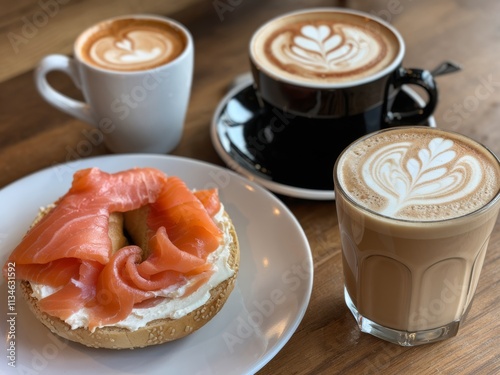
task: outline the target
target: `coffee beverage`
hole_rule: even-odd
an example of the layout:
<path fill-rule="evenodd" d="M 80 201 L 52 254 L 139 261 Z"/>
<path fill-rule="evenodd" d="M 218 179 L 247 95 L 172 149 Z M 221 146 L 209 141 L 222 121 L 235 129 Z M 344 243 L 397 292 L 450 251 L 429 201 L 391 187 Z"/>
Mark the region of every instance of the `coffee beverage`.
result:
<path fill-rule="evenodd" d="M 184 33 L 172 24 L 156 19 L 132 18 L 105 21 L 89 29 L 80 36 L 76 43 L 76 52 L 82 60 L 93 66 L 107 70 L 126 71 L 135 71 L 151 69 L 165 64 L 175 59 L 185 50 L 187 41 Z"/>
<path fill-rule="evenodd" d="M 73 44 L 74 57 L 57 54 L 45 56 L 39 63 L 35 72 L 36 87 L 44 99 L 56 108 L 94 126 L 91 148 L 103 142 L 110 151 L 117 153 L 169 153 L 176 147 L 181 139 L 190 96 L 194 62 L 194 43 L 190 32 L 185 26 L 173 19 L 159 16 L 138 14 L 117 17 L 103 21 L 83 31 Z M 61 93 L 48 83 L 47 76 L 51 71 L 61 71 L 70 77 L 81 92 L 84 100 L 76 100 Z"/>
<path fill-rule="evenodd" d="M 371 333 L 403 345 L 413 345 L 442 339 L 456 334 L 460 323 L 468 309 L 476 288 L 490 235 L 496 221 L 500 207 L 500 163 L 492 153 L 481 145 L 462 135 L 425 127 L 401 127 L 375 133 L 355 142 L 338 159 L 334 173 L 337 211 L 342 243 L 346 301 L 353 314 L 366 320 L 379 333 Z"/>
<path fill-rule="evenodd" d="M 451 136 L 438 130 L 421 129 L 403 130 L 381 133 L 355 145 L 339 163 L 339 181 L 348 196 L 355 202 L 370 210 L 392 218 L 413 221 L 436 221 L 462 216 L 479 209 L 492 200 L 500 188 L 500 176 L 497 163 L 490 154 L 473 142 L 457 135 Z"/>
<path fill-rule="evenodd" d="M 402 47 L 398 37 L 386 26 L 359 14 L 323 10 L 294 14 L 270 21 L 256 32 L 250 44 L 251 54 L 256 63 L 263 69 L 278 77 L 306 83 L 335 83 L 350 82 L 373 76 L 387 68 L 394 62 Z"/>
<path fill-rule="evenodd" d="M 249 43 L 249 60 L 253 81 L 252 87 L 259 110 L 249 109 L 255 113 L 252 119 L 244 124 L 245 142 L 251 144 L 256 135 L 262 135 L 259 146 L 249 149 L 258 173 L 265 171 L 266 177 L 283 185 L 306 189 L 333 197 L 331 193 L 334 188 L 331 173 L 338 155 L 353 141 L 369 133 L 396 125 L 428 123 L 437 103 L 438 91 L 432 75 L 429 71 L 416 68 L 407 69 L 402 66 L 405 50 L 404 40 L 398 31 L 385 21 L 370 14 L 344 8 L 327 7 L 303 9 L 279 16 L 268 21 L 255 31 Z M 418 86 L 425 91 L 427 101 L 422 100 L 416 95 L 406 100 L 406 85 Z M 277 119 L 286 126 L 275 126 Z"/>

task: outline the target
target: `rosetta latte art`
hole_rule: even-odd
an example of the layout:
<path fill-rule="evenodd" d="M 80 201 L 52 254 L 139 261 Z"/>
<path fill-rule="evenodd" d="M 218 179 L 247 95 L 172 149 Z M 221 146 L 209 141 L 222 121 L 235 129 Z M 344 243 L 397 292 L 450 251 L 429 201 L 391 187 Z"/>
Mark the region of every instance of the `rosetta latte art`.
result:
<path fill-rule="evenodd" d="M 298 34 L 290 32 L 279 35 L 273 42 L 273 51 L 279 51 L 275 57 L 283 64 L 293 64 L 313 72 L 344 73 L 365 67 L 379 60 L 383 51 L 379 41 L 365 29 L 346 24 L 336 24 L 332 25 L 321 25 L 317 26 L 309 25 L 303 26 Z"/>
<path fill-rule="evenodd" d="M 402 142 L 385 145 L 369 156 L 362 168 L 362 177 L 365 183 L 381 196 L 387 199 L 388 204 L 380 213 L 387 216 L 394 216 L 402 209 L 411 205 L 436 205 L 448 203 L 465 198 L 479 187 L 483 178 L 483 172 L 479 161 L 471 155 L 460 156 L 453 149 L 454 141 L 438 137 L 431 140 L 426 148 L 421 149 L 415 157 L 406 157 L 413 143 L 407 142 Z"/>

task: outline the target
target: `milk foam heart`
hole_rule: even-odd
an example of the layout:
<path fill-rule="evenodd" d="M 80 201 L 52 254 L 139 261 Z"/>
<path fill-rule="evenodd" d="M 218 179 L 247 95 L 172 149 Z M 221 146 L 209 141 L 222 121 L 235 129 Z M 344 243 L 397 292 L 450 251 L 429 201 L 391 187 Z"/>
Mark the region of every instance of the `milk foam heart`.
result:
<path fill-rule="evenodd" d="M 168 63 L 177 57 L 184 50 L 186 42 L 182 34 L 172 26 L 166 23 L 150 19 L 121 19 L 101 24 L 85 33 L 80 39 L 80 52 L 83 59 L 89 63 L 108 70 L 131 71 L 148 69 Z"/>
<path fill-rule="evenodd" d="M 400 219 L 422 221 L 446 219 L 467 214 L 480 208 L 489 202 L 497 193 L 499 189 L 500 174 L 497 163 L 479 147 L 458 136 L 444 135 L 436 131 L 418 129 L 396 131 L 389 134 L 383 132 L 373 138 L 369 138 L 353 147 L 351 151 L 343 155 L 339 163 L 340 179 L 348 194 L 354 201 L 382 215 Z"/>
<path fill-rule="evenodd" d="M 104 37 L 93 43 L 90 49 L 90 55 L 93 61 L 104 67 L 111 69 L 116 66 L 123 66 L 139 64 L 147 62 L 153 63 L 168 58 L 172 50 L 172 42 L 164 37 L 162 34 L 154 31 L 145 31 L 132 31 L 124 35 L 124 39 L 117 41 L 113 36 Z"/>
<path fill-rule="evenodd" d="M 251 44 L 251 53 L 253 58 L 262 68 L 280 77 L 307 82 L 345 82 L 359 80 L 373 75 L 389 66 L 395 59 L 399 52 L 400 46 L 396 36 L 389 29 L 382 25 L 355 14 L 323 11 L 297 14 L 274 20 L 263 26 L 255 35 Z"/>

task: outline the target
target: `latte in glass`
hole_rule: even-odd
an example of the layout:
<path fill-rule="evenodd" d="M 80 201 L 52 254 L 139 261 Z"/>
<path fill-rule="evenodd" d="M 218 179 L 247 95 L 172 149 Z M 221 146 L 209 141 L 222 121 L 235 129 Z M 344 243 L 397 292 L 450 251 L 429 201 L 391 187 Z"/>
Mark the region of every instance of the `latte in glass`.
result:
<path fill-rule="evenodd" d="M 479 278 L 489 239 L 500 210 L 500 165 L 498 159 L 487 149 L 478 143 L 462 135 L 426 127 L 400 127 L 375 133 L 358 140 L 344 151 L 337 161 L 334 174 L 337 211 L 342 244 L 346 302 L 363 330 L 390 341 L 409 346 L 440 340 L 455 335 L 470 306 Z"/>

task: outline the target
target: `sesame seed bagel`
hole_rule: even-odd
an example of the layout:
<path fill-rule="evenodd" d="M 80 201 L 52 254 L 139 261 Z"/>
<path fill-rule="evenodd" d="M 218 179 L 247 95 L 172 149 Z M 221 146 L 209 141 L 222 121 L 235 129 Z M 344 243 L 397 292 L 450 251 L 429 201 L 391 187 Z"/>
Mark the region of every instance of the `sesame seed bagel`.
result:
<path fill-rule="evenodd" d="M 180 318 L 176 319 L 165 318 L 151 321 L 144 326 L 133 331 L 123 328 L 112 326 L 97 327 L 93 332 L 85 328 L 72 329 L 70 325 L 58 318 L 41 311 L 38 306 L 38 301 L 33 295 L 33 291 L 30 282 L 23 279 L 20 283 L 20 290 L 29 307 L 36 317 L 40 321 L 54 333 L 66 339 L 94 348 L 127 349 L 139 348 L 163 343 L 179 339 L 192 333 L 208 323 L 222 308 L 233 289 L 239 268 L 240 253 L 238 241 L 234 225 L 225 211 L 224 216 L 229 220 L 231 240 L 229 247 L 230 255 L 227 262 L 230 269 L 234 271 L 233 275 L 211 289 L 209 298 L 204 304 Z"/>

